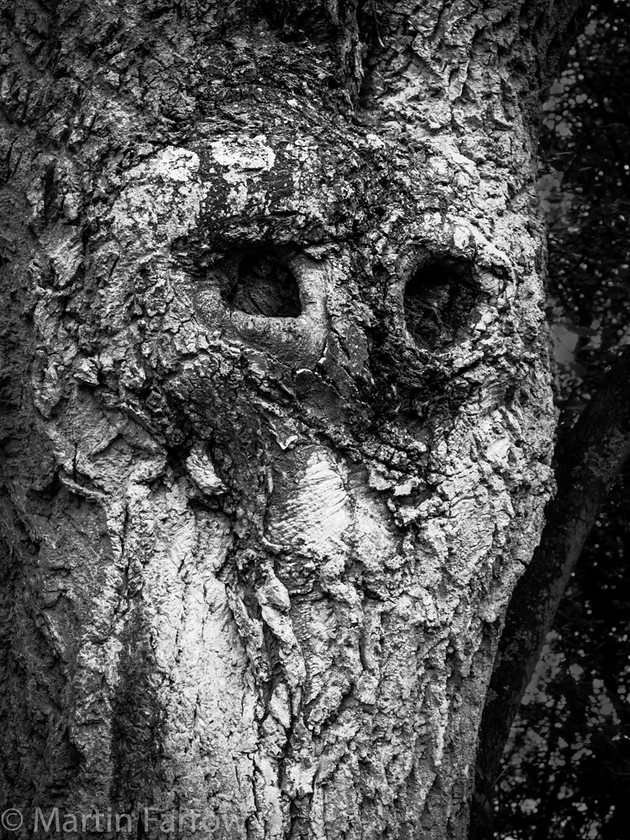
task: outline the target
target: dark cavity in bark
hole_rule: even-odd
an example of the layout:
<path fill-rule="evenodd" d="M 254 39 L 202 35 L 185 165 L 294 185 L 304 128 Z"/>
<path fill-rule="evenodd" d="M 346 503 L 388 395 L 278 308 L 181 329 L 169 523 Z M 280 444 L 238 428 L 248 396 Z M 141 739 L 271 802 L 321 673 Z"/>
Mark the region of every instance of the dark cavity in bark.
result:
<path fill-rule="evenodd" d="M 238 258 L 226 260 L 224 270 L 220 272 L 219 283 L 223 300 L 233 308 L 249 314 L 285 318 L 298 317 L 302 311 L 297 280 L 281 256 L 271 251 L 258 251 L 246 254 Z"/>
<path fill-rule="evenodd" d="M 467 323 L 477 297 L 476 285 L 473 279 L 472 267 L 467 263 L 450 259 L 431 259 L 421 265 L 411 277 L 406 286 L 404 296 L 405 321 L 407 329 L 414 338 L 419 347 L 426 349 L 435 349 L 441 345 L 452 343 Z"/>

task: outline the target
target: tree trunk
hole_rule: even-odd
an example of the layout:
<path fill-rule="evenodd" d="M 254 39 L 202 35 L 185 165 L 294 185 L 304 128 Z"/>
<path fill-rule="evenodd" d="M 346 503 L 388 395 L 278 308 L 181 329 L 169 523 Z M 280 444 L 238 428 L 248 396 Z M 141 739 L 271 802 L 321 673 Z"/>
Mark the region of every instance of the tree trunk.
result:
<path fill-rule="evenodd" d="M 3 8 L 2 235 L 2 462 L 0 511 L 2 557 L 1 806 L 24 810 L 24 837 L 51 818 L 80 836 L 102 836 L 129 825 L 139 838 L 178 831 L 180 837 L 249 838 L 465 838 L 478 725 L 510 595 L 538 540 L 551 484 L 549 464 L 555 423 L 543 295 L 543 234 L 535 200 L 535 96 L 572 19 L 569 13 L 497 2 L 480 10 L 462 2 L 294 5 L 142 0 L 19 0 Z"/>

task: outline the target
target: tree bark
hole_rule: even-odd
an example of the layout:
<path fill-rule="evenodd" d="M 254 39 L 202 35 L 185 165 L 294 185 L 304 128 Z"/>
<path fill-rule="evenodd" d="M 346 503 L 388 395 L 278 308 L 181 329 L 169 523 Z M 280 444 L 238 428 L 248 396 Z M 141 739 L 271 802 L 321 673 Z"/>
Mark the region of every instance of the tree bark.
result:
<path fill-rule="evenodd" d="M 163 836 L 174 817 L 184 838 L 199 830 L 216 838 L 464 838 L 479 721 L 510 594 L 538 542 L 551 485 L 550 455 L 555 424 L 547 334 L 543 314 L 544 235 L 535 200 L 535 100 L 573 13 L 506 4 L 303 4 L 69 0 L 48 4 L 24 0 L 3 8 L 3 160 L 2 461 L 0 509 L 5 587 L 2 596 L 2 806 L 24 809 L 26 837 L 38 814 L 57 807 L 62 820 L 94 813 L 129 814 L 136 835 Z M 77 835 L 108 833 L 90 818 Z"/>

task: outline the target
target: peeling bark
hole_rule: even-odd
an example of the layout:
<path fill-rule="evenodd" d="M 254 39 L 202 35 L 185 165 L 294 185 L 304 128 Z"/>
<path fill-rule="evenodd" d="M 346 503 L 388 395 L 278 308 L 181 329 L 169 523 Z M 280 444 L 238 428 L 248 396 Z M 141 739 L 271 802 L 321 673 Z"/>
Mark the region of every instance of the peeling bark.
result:
<path fill-rule="evenodd" d="M 538 541 L 551 485 L 550 454 L 555 421 L 543 304 L 544 236 L 536 205 L 534 96 L 554 37 L 560 38 L 572 15 L 536 16 L 536 8 L 497 3 L 474 9 L 465 3 L 303 5 L 66 1 L 50 6 L 26 0 L 4 6 L 2 159 L 3 163 L 2 458 L 0 518 L 5 586 L 2 605 L 2 806 L 130 813 L 136 827 L 145 807 L 196 815 L 197 826 L 217 838 L 461 838 L 466 835 L 478 725 L 508 600 Z M 180 836 L 196 833 L 185 820 Z"/>

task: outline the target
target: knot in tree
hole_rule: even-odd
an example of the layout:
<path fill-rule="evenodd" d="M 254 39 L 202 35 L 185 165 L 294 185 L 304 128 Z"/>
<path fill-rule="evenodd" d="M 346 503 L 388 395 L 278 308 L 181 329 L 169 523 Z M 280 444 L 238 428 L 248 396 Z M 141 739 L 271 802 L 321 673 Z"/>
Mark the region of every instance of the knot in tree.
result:
<path fill-rule="evenodd" d="M 476 291 L 471 268 L 469 264 L 447 259 L 429 259 L 418 268 L 406 284 L 404 294 L 405 321 L 407 329 L 421 347 L 428 349 L 437 349 L 454 341 L 464 335 L 476 300 Z"/>
<path fill-rule="evenodd" d="M 234 308 L 249 314 L 281 318 L 295 318 L 301 314 L 299 288 L 296 279 L 281 257 L 272 251 L 263 250 L 244 254 L 240 257 L 227 258 L 224 270 L 219 281 L 223 300 Z"/>

